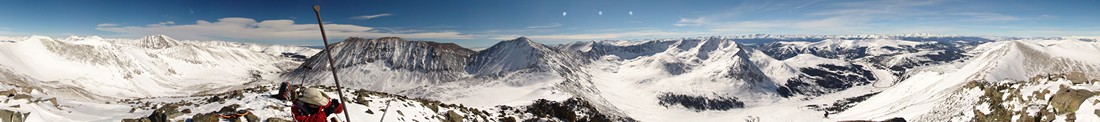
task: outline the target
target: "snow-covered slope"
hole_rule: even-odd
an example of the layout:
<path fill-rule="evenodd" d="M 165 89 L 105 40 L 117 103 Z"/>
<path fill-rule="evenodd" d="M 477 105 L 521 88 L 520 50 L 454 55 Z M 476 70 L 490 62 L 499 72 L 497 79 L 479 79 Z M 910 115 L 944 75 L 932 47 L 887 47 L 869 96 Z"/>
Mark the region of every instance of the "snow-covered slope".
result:
<path fill-rule="evenodd" d="M 338 72 L 347 87 L 402 94 L 417 97 L 423 97 L 446 101 L 459 101 L 471 105 L 486 107 L 501 105 L 515 105 L 528 104 L 537 99 L 563 100 L 572 96 L 550 87 L 568 80 L 577 79 L 584 73 L 573 73 L 578 64 L 585 60 L 574 53 L 551 48 L 531 41 L 525 38 L 504 41 L 490 48 L 476 52 L 460 47 L 454 44 L 419 41 L 408 41 L 393 37 L 386 37 L 378 39 L 351 38 L 346 41 L 333 45 L 334 57 L 338 63 Z M 283 75 L 282 80 L 295 82 L 302 81 L 306 84 L 333 84 L 326 60 L 322 52 L 303 63 L 301 67 L 293 72 Z"/>
<path fill-rule="evenodd" d="M 574 53 L 560 50 L 555 48 L 551 48 L 547 46 L 533 41 L 525 37 L 521 37 L 513 40 L 503 41 L 494 45 L 471 56 L 471 60 L 468 64 L 466 71 L 471 74 L 477 76 L 490 76 L 488 77 L 498 76 L 513 72 L 546 72 L 550 71 L 557 72 L 567 72 L 581 62 L 574 58 L 579 58 Z"/>
<path fill-rule="evenodd" d="M 307 54 L 316 51 L 308 48 L 281 46 L 271 46 L 252 48 L 240 48 L 248 44 L 231 43 L 190 41 L 179 41 L 163 35 L 154 35 L 135 40 L 127 39 L 107 39 L 93 36 L 89 37 L 71 37 L 63 39 L 55 39 L 43 36 L 15 37 L 0 43 L 0 63 L 0 69 L 10 71 L 10 76 L 17 76 L 27 79 L 14 82 L 4 82 L 9 85 L 40 88 L 43 92 L 60 96 L 64 99 L 98 99 L 189 95 L 202 92 L 215 91 L 219 88 L 237 85 L 252 81 L 264 75 L 272 75 L 294 67 L 298 63 L 289 58 L 262 52 L 266 49 L 277 48 L 287 49 L 289 53 Z"/>
<path fill-rule="evenodd" d="M 421 41 L 409 41 L 394 37 L 386 37 L 377 39 L 349 38 L 341 42 L 332 45 L 333 55 L 342 79 L 350 80 L 345 85 L 379 91 L 393 92 L 421 86 L 453 81 L 468 76 L 465 69 L 470 55 L 475 52 L 452 43 L 440 43 Z M 308 84 L 333 84 L 328 66 L 328 60 L 323 51 L 307 60 L 297 69 L 283 76 L 286 81 L 301 82 Z"/>
<path fill-rule="evenodd" d="M 1100 64 L 1095 55 L 1098 43 L 1075 40 L 1014 40 L 996 42 L 978 46 L 976 50 L 982 50 L 980 56 L 957 65 L 947 65 L 917 73 L 904 81 L 843 113 L 838 114 L 840 119 L 879 119 L 897 117 L 903 117 L 910 120 L 927 121 L 1020 121 L 1027 120 L 1050 121 L 1067 121 L 1074 119 L 1081 121 L 1095 121 L 1098 115 L 1081 113 L 1093 113 L 1098 109 L 1096 99 L 1100 92 L 1096 67 Z"/>
<path fill-rule="evenodd" d="M 250 84 L 255 86 L 247 87 L 216 94 L 207 94 L 184 96 L 138 98 L 99 102 L 73 101 L 53 98 L 49 95 L 36 90 L 6 87 L 0 87 L 0 95 L 9 95 L 17 97 L 0 97 L 4 102 L 0 104 L 0 113 L 5 121 L 15 121 L 22 120 L 30 122 L 49 121 L 95 121 L 99 122 L 132 121 L 192 121 L 196 122 L 221 121 L 291 121 L 292 102 L 277 99 L 270 97 L 278 92 L 277 87 L 271 84 Z M 561 102 L 544 100 L 530 101 L 535 104 L 516 106 L 502 106 L 479 108 L 424 99 L 419 99 L 385 93 L 364 90 L 338 89 L 334 87 L 315 86 L 325 90 L 325 95 L 338 96 L 335 90 L 344 90 L 348 98 L 347 111 L 352 121 L 381 121 L 385 122 L 432 121 L 481 121 L 556 120 L 593 121 L 622 121 L 626 119 L 611 118 L 592 109 L 591 105 L 578 99 L 572 99 Z M 344 114 L 333 114 L 327 118 L 344 121 Z M 244 116 L 229 118 L 221 115 L 236 115 L 240 111 L 247 111 Z"/>
<path fill-rule="evenodd" d="M 573 121 L 596 120 L 621 121 L 827 121 L 902 119 L 912 121 L 1016 121 L 1029 120 L 1052 121 L 1096 121 L 1100 103 L 1100 55 L 1100 42 L 1084 37 L 1044 38 L 993 38 L 935 35 L 757 35 L 680 38 L 633 41 L 605 40 L 553 45 L 544 45 L 523 37 L 501 42 L 483 50 L 473 51 L 454 44 L 406 40 L 394 37 L 373 39 L 351 38 L 333 45 L 333 58 L 342 83 L 347 89 L 353 120 L 376 121 L 386 112 L 386 121 L 445 121 L 460 116 L 467 121 Z M 188 109 L 189 113 L 165 114 L 172 120 L 195 120 L 224 108 L 251 110 L 258 118 L 288 118 L 287 103 L 270 98 L 272 83 L 281 82 L 319 86 L 333 91 L 328 59 L 317 50 L 299 47 L 208 41 L 179 41 L 163 36 L 151 36 L 141 39 L 106 39 L 95 37 L 73 37 L 62 39 L 43 37 L 4 37 L 0 43 L 0 57 L 17 57 L 0 59 L 0 78 L 7 85 L 0 85 L 0 93 L 14 93 L 0 109 L 22 113 L 33 120 L 84 121 L 112 121 L 160 115 L 169 108 Z M 123 113 L 97 116 L 95 111 Z M 111 102 L 97 101 L 89 102 L 84 99 L 106 99 Z M 391 101 L 389 111 L 382 110 Z"/>
<path fill-rule="evenodd" d="M 397 62 L 410 60 L 422 62 L 465 62 L 466 65 L 444 65 L 448 70 L 417 72 L 362 60 L 377 56 L 423 54 L 438 54 L 432 46 L 400 48 L 396 50 L 346 50 L 348 44 L 337 44 L 337 50 L 357 53 L 336 53 L 337 61 L 348 64 L 340 74 L 347 86 L 484 107 L 499 105 L 522 105 L 536 99 L 565 100 L 569 98 L 580 98 L 591 103 L 595 109 L 610 115 L 625 117 L 639 117 L 668 112 L 679 113 L 683 116 L 696 116 L 702 114 L 695 112 L 710 111 L 738 115 L 736 109 L 764 108 L 789 99 L 812 99 L 858 87 L 867 87 L 874 82 L 882 80 L 893 82 L 904 72 L 890 70 L 870 58 L 889 57 L 916 52 L 943 52 L 958 48 L 952 45 L 934 45 L 938 42 L 923 42 L 899 40 L 894 37 L 870 37 L 823 39 L 814 42 L 782 42 L 768 46 L 752 45 L 747 46 L 737 42 L 747 37 L 708 37 L 654 40 L 634 42 L 624 41 L 598 41 L 573 43 L 549 47 L 524 38 L 503 41 L 487 49 L 464 55 L 447 55 L 461 60 L 442 60 L 431 57 L 389 58 Z M 331 84 L 330 76 L 325 72 L 323 59 L 315 56 L 305 63 L 298 71 L 281 77 L 292 81 L 304 77 L 307 84 Z M 839 57 L 819 51 L 860 50 L 860 57 Z M 777 59 L 765 49 L 773 48 L 778 49 L 811 50 L 815 51 L 786 51 L 783 55 L 792 54 L 796 56 Z M 661 121 L 675 118 L 641 118 L 640 120 Z M 961 55 L 955 58 L 942 60 L 935 63 L 943 63 L 961 59 Z M 784 39 L 821 39 L 819 37 L 781 38 Z M 431 73 L 452 76 L 444 78 L 435 78 Z M 465 72 L 453 71 L 460 66 Z M 856 92 L 852 95 L 862 95 L 867 93 Z M 342 54 L 372 54 L 368 55 L 346 55 Z M 866 48 L 875 48 L 868 53 Z M 696 118 L 704 121 L 709 118 Z M 366 49 L 379 47 L 354 48 Z"/>

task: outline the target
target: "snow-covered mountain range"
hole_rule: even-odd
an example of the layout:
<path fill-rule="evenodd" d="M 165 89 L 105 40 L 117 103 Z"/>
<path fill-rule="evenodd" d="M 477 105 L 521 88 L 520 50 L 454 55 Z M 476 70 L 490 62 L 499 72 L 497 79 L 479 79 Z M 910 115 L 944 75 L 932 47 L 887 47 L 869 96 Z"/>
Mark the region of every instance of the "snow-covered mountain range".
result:
<path fill-rule="evenodd" d="M 610 120 L 619 121 L 823 121 L 904 119 L 910 121 L 1017 121 L 1028 120 L 1051 121 L 1100 121 L 1100 45 L 1096 38 L 1080 37 L 1020 38 L 1012 37 L 980 37 L 924 34 L 897 35 L 756 35 L 679 38 L 630 41 L 611 40 L 578 42 L 555 45 L 545 45 L 524 37 L 502 41 L 490 47 L 475 51 L 455 44 L 407 40 L 395 37 L 368 38 L 350 38 L 332 45 L 332 53 L 344 90 L 357 93 L 346 97 L 359 104 L 350 109 L 358 111 L 353 117 L 358 119 L 380 120 L 378 101 L 403 101 L 402 113 L 390 121 L 439 121 L 455 119 L 473 121 L 537 120 L 554 121 Z M 278 112 L 286 108 L 264 107 L 287 105 L 263 96 L 271 93 L 271 84 L 285 82 L 315 86 L 333 85 L 327 58 L 321 55 L 329 52 L 304 47 L 208 41 L 180 41 L 160 34 L 139 39 L 107 39 L 96 37 L 72 37 L 61 39 L 37 36 L 0 38 L 0 80 L 16 94 L 28 94 L 27 103 L 7 103 L 34 107 L 26 108 L 4 107 L 18 112 L 32 112 L 25 116 L 44 118 L 67 116 L 63 109 L 77 109 L 75 117 L 95 121 L 143 117 L 163 110 L 140 104 L 169 105 L 182 104 L 173 101 L 199 101 L 236 95 L 237 100 L 189 103 L 198 105 L 177 108 L 198 111 L 168 118 L 172 120 L 192 120 L 204 113 L 234 103 L 261 113 L 263 118 L 286 118 L 289 114 Z M 131 113 L 104 117 L 83 117 L 98 111 L 118 111 L 132 108 Z M 97 108 L 73 107 L 82 104 L 100 104 L 105 101 L 129 104 Z M 60 98 L 61 102 L 52 104 L 33 102 L 52 97 Z M 460 106 L 438 108 L 439 104 Z M 79 120 L 71 118 L 42 120 Z"/>
<path fill-rule="evenodd" d="M 390 67 L 374 68 L 369 72 L 345 71 L 341 74 L 361 82 L 350 86 L 411 96 L 486 107 L 498 105 L 522 105 L 536 99 L 563 100 L 567 98 L 582 98 L 592 103 L 600 111 L 609 115 L 645 121 L 673 121 L 690 120 L 713 121 L 751 118 L 765 120 L 808 120 L 819 121 L 827 118 L 822 114 L 835 115 L 853 106 L 859 108 L 857 100 L 841 105 L 837 102 L 855 98 L 875 99 L 876 94 L 896 88 L 921 73 L 936 72 L 944 73 L 951 66 L 967 65 L 996 49 L 1004 48 L 1006 43 L 1052 48 L 1048 50 L 1025 50 L 1027 55 L 1038 55 L 1038 58 L 1022 59 L 1028 62 L 1001 65 L 1025 65 L 1033 68 L 1008 67 L 988 69 L 994 71 L 1014 71 L 981 73 L 973 77 L 987 77 L 981 80 L 994 82 L 1005 78 L 1023 80 L 1041 75 L 1080 72 L 1091 78 L 1097 77 L 1093 67 L 1100 63 L 1051 58 L 1046 53 L 1061 53 L 1056 51 L 1075 50 L 1090 51 L 1097 47 L 1095 40 L 1075 38 L 997 38 L 933 35 L 800 36 L 780 35 L 749 35 L 726 37 L 705 37 L 635 41 L 600 41 L 580 42 L 550 46 L 537 43 L 525 38 L 504 41 L 484 50 L 473 52 L 463 60 L 453 60 L 467 65 L 447 65 L 451 67 L 466 68 L 465 72 L 451 71 L 449 76 L 458 76 L 445 79 L 405 80 L 374 76 L 379 73 L 408 72 Z M 891 114 L 889 118 L 840 118 L 836 120 L 883 120 L 897 117 L 915 120 L 938 120 Z M 762 110 L 786 110 L 788 114 L 753 114 Z M 784 116 L 809 114 L 820 116 L 803 118 L 778 118 Z M 295 72 L 283 77 L 292 78 L 300 76 Z M 332 84 L 322 80 L 308 83 Z M 1081 55 L 1068 57 L 1078 58 L 1095 56 Z M 391 51 L 382 53 L 420 53 Z M 956 95 L 960 92 L 939 91 Z M 326 75 L 313 75 L 320 78 L 331 77 Z M 359 60 L 369 65 L 375 62 Z M 926 115 L 929 113 L 915 113 L 912 115 Z M 1000 60 L 1018 60 L 1012 57 Z M 1075 44 L 1052 44 L 1056 42 Z"/>
<path fill-rule="evenodd" d="M 93 36 L 89 37 L 72 37 L 57 39 L 41 36 L 36 36 L 8 39 L 0 43 L 0 64 L 0 72 L 5 75 L 5 84 L 23 87 L 32 87 L 66 99 L 101 100 L 111 100 L 121 98 L 192 95 L 198 93 L 215 92 L 224 87 L 231 87 L 258 80 L 258 76 L 278 74 L 299 65 L 288 55 L 311 55 L 317 52 L 316 49 L 288 46 L 248 44 L 216 41 L 179 41 L 163 35 L 155 35 L 137 39 L 107 39 Z"/>

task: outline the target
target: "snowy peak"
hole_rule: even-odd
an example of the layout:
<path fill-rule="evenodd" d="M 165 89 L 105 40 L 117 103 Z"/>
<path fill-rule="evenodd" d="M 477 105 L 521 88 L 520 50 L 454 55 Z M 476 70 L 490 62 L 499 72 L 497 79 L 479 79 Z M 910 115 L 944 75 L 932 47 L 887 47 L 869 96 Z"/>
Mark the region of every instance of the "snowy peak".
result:
<path fill-rule="evenodd" d="M 535 71 L 539 72 L 544 71 L 552 71 L 561 72 L 567 70 L 575 70 L 568 68 L 573 68 L 586 60 L 574 51 L 563 51 L 556 48 L 550 48 L 540 43 L 534 42 L 524 36 L 519 38 L 500 42 L 491 47 L 481 51 L 471 57 L 471 59 L 466 68 L 467 73 L 479 76 L 498 76 L 506 73 L 523 70 Z"/>
<path fill-rule="evenodd" d="M 104 40 L 104 38 L 97 36 L 90 36 L 82 37 L 73 35 L 61 40 L 76 41 L 95 41 Z"/>
<path fill-rule="evenodd" d="M 535 42 L 525 37 L 519 37 L 519 38 L 511 40 L 502 41 L 494 45 L 487 49 L 485 50 L 490 50 L 495 48 L 499 49 L 503 48 L 514 49 L 531 49 L 542 50 L 546 50 L 547 46 L 544 45 L 540 43 Z"/>
<path fill-rule="evenodd" d="M 452 81 L 466 75 L 464 68 L 470 55 L 476 52 L 451 43 L 440 43 L 424 41 L 411 41 L 393 37 L 386 37 L 375 39 L 368 39 L 353 37 L 338 43 L 330 45 L 331 50 L 322 51 L 309 58 L 296 69 L 288 74 L 283 74 L 282 78 L 295 81 L 302 80 L 310 84 L 330 84 L 331 74 L 328 58 L 326 54 L 330 51 L 338 73 L 349 75 L 341 75 L 341 79 L 358 79 L 362 81 L 346 83 L 345 85 L 381 91 L 394 92 L 387 89 L 404 90 L 425 85 Z"/>
<path fill-rule="evenodd" d="M 432 48 L 449 51 L 452 52 L 459 52 L 465 54 L 474 52 L 471 50 L 463 47 L 457 44 L 453 43 L 442 43 L 427 41 L 410 41 L 397 37 L 383 37 L 376 40 L 379 42 L 369 42 L 372 43 L 391 43 L 396 44 L 407 43 L 411 43 L 419 45 L 423 45 L 428 46 Z"/>
<path fill-rule="evenodd" d="M 988 55 L 979 59 L 986 59 L 986 62 L 993 64 L 984 68 L 985 80 L 989 81 L 1012 80 L 1026 80 L 1031 77 L 1044 74 L 1059 73 L 1082 72 L 1086 74 L 1100 74 L 1100 58 L 1092 55 L 1096 54 L 1100 54 L 1100 42 L 1089 42 L 1077 40 L 1028 40 L 1026 41 L 1012 41 L 998 42 L 992 45 L 1001 45 L 992 47 Z"/>
<path fill-rule="evenodd" d="M 354 37 L 330 46 L 337 73 L 347 75 L 341 75 L 341 79 L 360 79 L 360 81 L 346 83 L 348 86 L 388 92 L 401 92 L 419 87 L 428 87 L 444 83 L 468 81 L 477 78 L 498 78 L 509 74 L 538 73 L 550 75 L 561 75 L 568 77 L 574 72 L 582 72 L 578 68 L 586 59 L 577 55 L 575 52 L 563 51 L 537 43 L 525 38 L 503 41 L 487 49 L 476 52 L 451 43 L 440 43 L 424 41 L 410 41 L 394 37 L 386 37 L 374 39 L 354 38 Z M 297 69 L 288 74 L 284 74 L 282 78 L 290 80 L 303 80 L 308 84 L 331 84 L 331 71 L 328 67 L 328 58 L 324 55 L 328 52 L 321 52 L 307 60 Z M 476 80 L 481 82 L 486 80 Z"/>
<path fill-rule="evenodd" d="M 420 72 L 451 71 L 459 71 L 465 63 L 468 56 L 474 53 L 473 51 L 462 47 L 452 43 L 441 43 L 422 41 L 409 41 L 395 37 L 386 37 L 375 39 L 368 39 L 352 37 L 331 46 L 334 58 L 337 62 L 336 67 L 351 67 L 368 63 L 380 63 L 387 68 L 409 70 Z M 327 70 L 327 58 L 324 57 L 325 51 L 322 51 L 308 60 L 303 64 L 303 68 L 310 70 Z"/>
<path fill-rule="evenodd" d="M 169 48 L 175 46 L 180 45 L 180 42 L 167 36 L 163 35 L 152 35 L 150 36 L 146 36 L 139 40 L 139 46 L 146 48 L 155 49 L 160 49 Z"/>
<path fill-rule="evenodd" d="M 22 87 L 40 88 L 43 93 L 60 95 L 66 99 L 83 99 L 98 100 L 110 98 L 125 98 L 159 96 L 190 95 L 201 91 L 192 89 L 236 86 L 250 81 L 257 80 L 260 76 L 274 74 L 292 68 L 299 63 L 290 59 L 240 47 L 227 46 L 209 42 L 179 41 L 163 35 L 156 35 L 138 39 L 105 39 L 97 37 L 71 37 L 60 39 L 38 36 L 28 37 L 21 41 L 0 44 L 0 61 L 0 69 L 10 70 L 32 82 L 16 84 Z M 186 44 L 187 48 L 170 48 Z"/>

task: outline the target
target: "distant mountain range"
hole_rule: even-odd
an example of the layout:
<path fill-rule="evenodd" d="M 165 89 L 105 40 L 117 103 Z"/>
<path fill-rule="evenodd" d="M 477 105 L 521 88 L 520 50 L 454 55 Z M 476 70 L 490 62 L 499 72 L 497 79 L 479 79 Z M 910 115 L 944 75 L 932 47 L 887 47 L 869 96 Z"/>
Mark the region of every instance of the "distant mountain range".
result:
<path fill-rule="evenodd" d="M 572 121 L 590 120 L 641 121 L 819 121 L 904 119 L 910 121 L 931 121 L 1072 120 L 1083 121 L 1100 120 L 1100 54 L 1100 43 L 1089 37 L 1061 37 L 1039 38 L 950 36 L 923 34 L 901 35 L 757 35 L 679 38 L 632 41 L 586 41 L 555 45 L 545 45 L 524 37 L 502 41 L 490 47 L 476 51 L 451 43 L 407 40 L 395 37 L 370 39 L 353 37 L 331 45 L 333 50 L 325 51 L 317 48 L 210 41 L 179 41 L 163 35 L 150 36 L 140 39 L 107 39 L 96 37 L 72 37 L 61 39 L 37 36 L 0 38 L 0 80 L 6 80 L 4 88 L 31 88 L 40 92 L 27 92 L 34 97 L 55 97 L 70 101 L 112 101 L 120 99 L 145 98 L 145 102 L 168 104 L 176 97 L 228 93 L 284 82 L 317 86 L 333 86 L 327 58 L 320 54 L 332 53 L 337 70 L 345 90 L 377 91 L 401 96 L 372 97 L 354 101 L 387 100 L 408 97 L 430 100 L 403 103 L 425 105 L 408 109 L 428 109 L 433 100 L 484 110 L 480 112 L 457 112 L 464 116 L 481 116 L 460 120 L 503 121 L 507 118 L 523 120 Z M 444 120 L 449 112 L 418 110 L 416 114 L 405 113 L 399 117 L 424 117 L 423 121 Z M 16 109 L 23 112 L 59 114 L 60 109 L 83 109 L 71 106 L 79 102 L 64 102 L 53 109 Z M 263 99 L 262 90 L 241 98 Z M 276 112 L 280 110 L 262 107 L 253 108 Z M 197 105 L 216 107 L 216 102 Z M 187 119 L 191 114 L 185 114 L 175 120 Z M 363 109 L 377 108 L 363 103 Z M 128 118 L 136 117 L 122 114 L 115 117 Z M 271 118 L 281 117 L 277 115 L 262 115 Z M 262 105 L 279 105 L 276 101 Z M 369 118 L 379 114 L 363 114 Z"/>

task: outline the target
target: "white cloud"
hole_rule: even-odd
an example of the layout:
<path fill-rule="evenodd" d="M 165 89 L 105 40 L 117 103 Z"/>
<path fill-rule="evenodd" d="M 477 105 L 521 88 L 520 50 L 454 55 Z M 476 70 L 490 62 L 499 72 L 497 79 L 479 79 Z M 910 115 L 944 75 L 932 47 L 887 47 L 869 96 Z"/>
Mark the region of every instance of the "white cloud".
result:
<path fill-rule="evenodd" d="M 367 15 L 352 17 L 352 19 L 354 19 L 367 20 L 375 18 L 383 17 L 387 16 L 391 16 L 394 14 L 388 13 L 381 13 L 383 14 Z"/>
<path fill-rule="evenodd" d="M 145 26 L 162 26 L 175 24 L 175 22 L 173 21 L 169 21 L 165 22 L 160 22 L 156 24 L 149 24 Z"/>
<path fill-rule="evenodd" d="M 629 39 L 646 38 L 655 38 L 676 37 L 691 36 L 699 33 L 689 32 L 673 32 L 669 31 L 647 30 L 640 30 L 642 31 L 622 32 L 612 32 L 594 33 L 572 34 L 560 34 L 538 35 L 530 35 L 524 36 L 534 40 L 557 41 L 576 41 L 593 40 L 616 39 L 624 39 L 631 38 Z M 522 35 L 500 35 L 492 38 L 491 39 L 497 40 L 509 40 L 514 39 Z"/>
<path fill-rule="evenodd" d="M 886 14 L 893 13 L 893 11 L 874 9 L 864 9 L 860 8 L 862 9 L 850 9 L 830 10 L 820 11 L 807 14 L 809 15 L 822 16 L 843 15 L 861 15 L 882 14 Z"/>
<path fill-rule="evenodd" d="M 955 13 L 951 15 L 966 16 L 970 18 L 965 18 L 962 20 L 967 21 L 1011 21 L 1020 20 L 1020 18 L 1013 16 L 1002 14 L 997 13 L 981 12 L 963 12 L 959 13 Z"/>
<path fill-rule="evenodd" d="M 103 27 L 114 26 L 118 26 L 117 24 L 109 23 L 101 23 L 103 24 L 98 24 L 95 26 L 99 27 Z"/>
<path fill-rule="evenodd" d="M 522 36 L 523 35 L 496 35 L 494 36 L 489 38 L 489 39 L 496 40 L 510 40 L 515 39 Z"/>
<path fill-rule="evenodd" d="M 106 23 L 97 25 L 96 30 L 115 32 L 125 34 L 132 36 L 139 36 L 157 34 L 163 34 L 182 39 L 223 40 L 229 39 L 238 40 L 314 40 L 319 39 L 320 34 L 316 24 L 297 24 L 292 20 L 265 20 L 257 22 L 255 19 L 247 18 L 229 17 L 231 18 L 223 18 L 213 22 L 202 20 L 197 20 L 195 24 L 174 24 L 174 22 L 165 22 L 143 26 L 120 26 L 116 24 Z M 325 24 L 325 28 L 328 35 L 332 38 L 340 39 L 353 36 L 362 37 L 374 37 L 393 36 L 405 38 L 438 39 L 472 39 L 474 36 L 452 31 L 432 32 L 400 33 L 385 33 L 376 31 L 371 27 L 346 24 Z"/>
<path fill-rule="evenodd" d="M 694 19 L 688 18 L 683 18 L 681 17 L 677 23 L 673 24 L 675 26 L 700 26 L 708 23 L 710 21 L 705 17 L 699 17 Z"/>
<path fill-rule="evenodd" d="M 0 30 L 0 36 L 12 36 L 23 35 L 25 34 L 14 32 L 4 30 Z"/>
<path fill-rule="evenodd" d="M 14 29 L 5 27 L 0 27 L 0 36 L 29 36 L 34 34 L 16 32 L 12 30 Z M 0 38 L 4 38 L 2 37 L 0 37 Z M 41 35 L 40 33 L 39 35 Z"/>
<path fill-rule="evenodd" d="M 817 1 L 810 1 L 796 2 L 801 4 L 777 3 L 765 2 L 744 2 L 738 5 L 738 9 L 719 14 L 699 16 L 698 18 L 682 18 L 672 25 L 679 26 L 701 26 L 706 29 L 707 33 L 715 33 L 724 34 L 733 32 L 742 33 L 783 33 L 846 34 L 886 33 L 945 31 L 960 31 L 955 28 L 944 28 L 935 26 L 974 24 L 966 22 L 994 22 L 1024 20 L 1021 18 L 1005 14 L 985 12 L 962 12 L 939 8 L 942 4 L 947 4 L 951 1 L 937 0 L 869 0 L 867 1 L 839 1 L 828 3 L 814 3 Z M 771 8 L 800 8 L 813 5 L 813 9 L 799 15 L 791 15 L 791 17 L 776 19 L 752 19 L 748 17 L 743 18 L 736 16 L 747 13 L 763 13 L 772 12 Z M 791 10 L 786 11 L 791 14 Z"/>
<path fill-rule="evenodd" d="M 838 16 L 832 17 L 822 19 L 814 20 L 802 21 L 794 23 L 792 26 L 796 28 L 805 29 L 836 29 L 856 27 L 863 24 L 869 20 L 869 18 L 860 17 L 854 16 Z"/>
<path fill-rule="evenodd" d="M 716 32 L 747 32 L 751 33 L 754 32 L 758 33 L 761 32 L 782 30 L 792 32 L 815 32 L 813 33 L 827 32 L 831 33 L 836 32 L 854 32 L 866 27 L 865 23 L 869 21 L 869 18 L 852 16 L 838 16 L 836 17 L 831 17 L 819 19 L 803 20 L 768 20 L 742 21 L 716 24 L 709 30 Z"/>
<path fill-rule="evenodd" d="M 551 23 L 553 24 L 543 25 L 536 25 L 527 27 L 527 29 L 538 29 L 551 28 L 563 26 L 563 24 L 559 23 Z"/>

